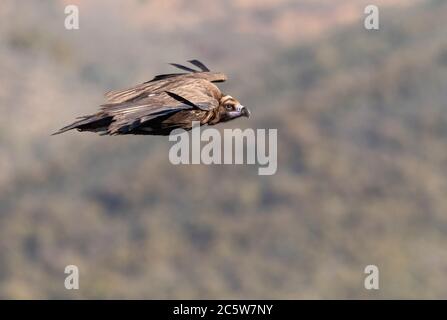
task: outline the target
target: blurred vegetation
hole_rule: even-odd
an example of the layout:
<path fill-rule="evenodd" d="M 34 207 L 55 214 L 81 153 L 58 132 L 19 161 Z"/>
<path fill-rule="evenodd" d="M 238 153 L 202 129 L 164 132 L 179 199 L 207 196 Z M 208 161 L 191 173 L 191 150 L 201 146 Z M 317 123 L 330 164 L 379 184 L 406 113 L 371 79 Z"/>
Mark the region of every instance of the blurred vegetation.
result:
<path fill-rule="evenodd" d="M 63 6 L 47 0 L 28 4 L 2 0 L 0 15 L 0 112 L 0 298 L 445 298 L 447 294 L 447 152 L 445 140 L 447 136 L 447 47 L 446 28 L 447 4 L 442 1 L 429 1 L 409 7 L 382 7 L 380 32 L 363 29 L 362 14 L 348 26 L 335 21 L 331 29 L 310 38 L 293 41 L 286 35 L 256 33 L 230 27 L 244 17 L 248 24 L 267 23 L 280 14 L 299 12 L 311 5 L 306 1 L 281 1 L 276 8 L 263 8 L 262 12 L 242 1 L 225 2 L 223 16 L 216 16 L 216 21 L 199 20 L 204 8 L 198 1 L 172 12 L 192 17 L 190 28 L 174 30 L 154 26 L 154 21 L 137 20 L 115 2 L 80 2 L 81 30 L 68 32 L 63 29 Z M 91 113 L 103 101 L 100 93 L 146 80 L 170 68 L 163 62 L 200 58 L 213 69 L 228 73 L 230 81 L 220 86 L 252 109 L 253 117 L 220 127 L 278 128 L 278 173 L 273 176 L 258 176 L 255 166 L 172 166 L 168 160 L 169 143 L 166 137 L 103 137 L 75 132 L 52 138 L 48 135 L 78 115 Z M 380 290 L 372 292 L 363 289 L 364 266 L 375 263 L 380 269 Z M 64 290 L 64 267 L 70 263 L 80 267 L 80 291 Z M 342 0 L 315 4 L 312 10 L 338 8 L 351 2 Z M 143 13 L 151 2 L 135 1 Z"/>

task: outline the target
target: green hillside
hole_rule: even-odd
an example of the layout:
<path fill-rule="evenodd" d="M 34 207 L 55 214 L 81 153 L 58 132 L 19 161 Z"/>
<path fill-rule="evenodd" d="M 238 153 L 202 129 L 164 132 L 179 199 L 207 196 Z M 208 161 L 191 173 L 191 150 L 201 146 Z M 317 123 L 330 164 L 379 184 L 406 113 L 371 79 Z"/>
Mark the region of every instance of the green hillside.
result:
<path fill-rule="evenodd" d="M 17 21 L 0 32 L 3 45 L 0 51 L 0 111 L 0 298 L 361 298 L 445 298 L 447 294 L 447 214 L 447 128 L 447 40 L 445 36 L 447 5 L 442 1 L 430 1 L 414 7 L 381 10 L 381 31 L 366 31 L 361 21 L 300 43 L 284 44 L 267 36 L 240 35 L 213 25 L 194 34 L 151 32 L 108 21 L 108 29 L 94 24 L 87 14 L 80 34 L 57 31 L 57 9 L 49 1 L 28 18 L 29 24 Z M 278 174 L 259 177 L 255 166 L 172 166 L 168 160 L 169 142 L 166 137 L 99 137 L 95 135 L 72 133 L 50 138 L 50 134 L 76 116 L 92 112 L 102 102 L 101 92 L 145 80 L 169 68 L 160 62 L 201 57 L 214 68 L 229 73 L 230 81 L 221 87 L 251 108 L 253 117 L 217 127 L 278 128 Z M 364 266 L 375 263 L 380 269 L 380 290 L 372 292 L 363 289 Z M 72 263 L 80 268 L 80 291 L 64 290 L 64 267 Z M 219 55 L 219 48 L 238 48 Z M 36 24 L 43 15 L 48 18 L 44 24 Z"/>

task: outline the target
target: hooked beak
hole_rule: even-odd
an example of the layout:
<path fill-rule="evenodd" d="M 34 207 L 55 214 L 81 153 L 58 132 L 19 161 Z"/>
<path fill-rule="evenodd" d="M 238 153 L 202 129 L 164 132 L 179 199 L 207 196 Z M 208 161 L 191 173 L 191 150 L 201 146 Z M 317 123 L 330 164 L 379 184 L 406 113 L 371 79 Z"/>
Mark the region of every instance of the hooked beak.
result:
<path fill-rule="evenodd" d="M 250 112 L 247 107 L 242 106 L 241 112 L 241 116 L 245 116 L 245 117 L 249 118 L 251 113 Z"/>

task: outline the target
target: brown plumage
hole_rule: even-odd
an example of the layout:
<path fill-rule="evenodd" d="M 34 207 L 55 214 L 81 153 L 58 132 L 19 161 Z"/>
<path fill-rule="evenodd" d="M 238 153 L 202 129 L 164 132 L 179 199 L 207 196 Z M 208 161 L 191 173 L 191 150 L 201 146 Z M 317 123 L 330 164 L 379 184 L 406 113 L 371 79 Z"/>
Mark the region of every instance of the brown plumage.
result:
<path fill-rule="evenodd" d="M 192 121 L 199 121 L 201 125 L 212 125 L 234 119 L 243 116 L 249 117 L 250 112 L 235 99 L 228 95 L 224 95 L 214 83 L 226 81 L 227 77 L 223 74 L 218 72 L 212 72 L 198 60 L 190 60 L 189 62 L 200 69 L 200 71 L 178 64 L 172 65 L 187 72 L 178 73 L 158 75 L 151 80 L 128 89 L 108 92 L 106 96 L 107 103 L 101 106 L 99 112 L 95 114 L 81 117 L 75 122 L 59 130 L 56 135 L 72 129 L 80 131 L 87 131 L 98 132 L 103 135 L 141 134 L 148 135 L 167 135 L 173 130 L 179 128 L 187 130 L 191 129 Z"/>

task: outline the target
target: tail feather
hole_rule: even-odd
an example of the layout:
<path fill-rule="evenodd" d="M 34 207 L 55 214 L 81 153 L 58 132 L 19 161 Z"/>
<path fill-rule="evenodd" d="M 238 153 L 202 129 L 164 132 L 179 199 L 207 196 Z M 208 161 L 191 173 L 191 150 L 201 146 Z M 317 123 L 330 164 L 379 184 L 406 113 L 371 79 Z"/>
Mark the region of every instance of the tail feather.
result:
<path fill-rule="evenodd" d="M 73 129 L 77 128 L 80 122 L 82 122 L 83 121 L 78 121 L 66 126 L 51 134 L 53 137 L 53 135 L 57 135 Z"/>
<path fill-rule="evenodd" d="M 77 129 L 81 131 L 87 130 L 88 131 L 96 131 L 104 127 L 107 127 L 109 123 L 110 124 L 111 121 L 108 116 L 107 118 L 103 118 L 97 115 L 90 115 L 92 116 L 88 116 L 78 117 L 82 119 L 73 123 L 62 128 L 56 132 L 51 135 L 57 135 L 73 129 Z"/>

